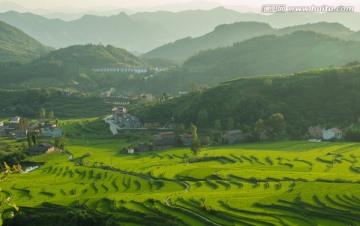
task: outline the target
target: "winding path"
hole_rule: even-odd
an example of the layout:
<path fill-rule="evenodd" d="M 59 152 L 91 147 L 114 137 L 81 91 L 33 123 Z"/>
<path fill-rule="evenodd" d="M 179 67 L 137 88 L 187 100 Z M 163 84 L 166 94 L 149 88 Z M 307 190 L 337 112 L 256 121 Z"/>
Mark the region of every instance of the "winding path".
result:
<path fill-rule="evenodd" d="M 185 208 L 178 206 L 172 205 L 171 201 L 171 197 L 169 195 L 167 198 L 166 196 L 165 203 L 166 205 L 177 209 L 180 209 L 191 214 L 196 216 L 209 223 L 209 225 L 221 226 L 223 226 L 219 224 L 195 212 Z"/>
<path fill-rule="evenodd" d="M 110 125 L 110 129 L 113 134 L 114 135 L 118 134 L 118 130 L 121 129 L 118 125 L 116 125 L 112 119 L 111 120 L 112 116 L 107 116 L 109 117 L 104 118 L 104 121 Z"/>

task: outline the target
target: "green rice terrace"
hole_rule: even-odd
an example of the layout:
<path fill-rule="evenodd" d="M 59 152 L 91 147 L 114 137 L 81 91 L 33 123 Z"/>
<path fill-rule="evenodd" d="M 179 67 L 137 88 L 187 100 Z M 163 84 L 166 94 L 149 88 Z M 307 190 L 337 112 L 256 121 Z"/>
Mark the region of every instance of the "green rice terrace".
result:
<path fill-rule="evenodd" d="M 189 148 L 176 149 L 148 152 L 133 155 L 120 153 L 121 148 L 127 144 L 117 139 L 99 140 L 93 139 L 85 143 L 82 139 L 68 140 L 67 149 L 74 156 L 71 161 L 67 155 L 56 152 L 30 158 L 31 161 L 46 163 L 32 172 L 12 176 L 11 182 L 1 184 L 3 197 L 10 195 L 22 211 L 30 208 L 40 209 L 45 207 L 60 208 L 64 207 L 83 208 L 93 211 L 100 217 L 112 217 L 120 225 L 340 225 L 358 225 L 360 221 L 360 144 L 352 143 L 317 143 L 290 141 L 271 143 L 262 143 L 203 148 L 198 158 L 193 157 Z"/>

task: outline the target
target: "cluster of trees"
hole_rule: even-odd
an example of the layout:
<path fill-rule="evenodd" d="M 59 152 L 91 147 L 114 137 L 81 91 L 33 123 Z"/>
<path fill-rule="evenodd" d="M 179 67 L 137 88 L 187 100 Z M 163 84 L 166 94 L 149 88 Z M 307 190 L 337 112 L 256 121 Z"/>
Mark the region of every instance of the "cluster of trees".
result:
<path fill-rule="evenodd" d="M 260 119 L 255 122 L 254 133 L 255 131 L 256 139 L 262 140 L 270 138 L 273 139 L 284 137 L 286 136 L 285 130 L 286 128 L 286 123 L 283 114 L 279 113 L 277 113 L 272 115 L 266 120 Z"/>
<path fill-rule="evenodd" d="M 324 70 L 313 70 L 289 76 L 281 76 L 246 78 L 225 82 L 215 87 L 196 92 L 166 101 L 152 107 L 132 112 L 141 118 L 140 120 L 146 122 L 172 123 L 194 124 L 198 125 L 200 130 L 223 130 L 240 129 L 247 133 L 254 134 L 263 126 L 267 137 L 275 138 L 285 134 L 289 137 L 294 139 L 303 137 L 309 126 L 320 124 L 329 127 L 337 127 L 344 128 L 357 121 L 360 116 L 360 105 L 356 100 L 360 98 L 360 82 L 358 78 L 360 66 L 355 66 Z M 280 128 L 274 127 L 273 123 L 284 122 L 278 113 L 286 118 L 286 127 L 280 123 Z M 258 121 L 257 126 L 254 124 Z"/>

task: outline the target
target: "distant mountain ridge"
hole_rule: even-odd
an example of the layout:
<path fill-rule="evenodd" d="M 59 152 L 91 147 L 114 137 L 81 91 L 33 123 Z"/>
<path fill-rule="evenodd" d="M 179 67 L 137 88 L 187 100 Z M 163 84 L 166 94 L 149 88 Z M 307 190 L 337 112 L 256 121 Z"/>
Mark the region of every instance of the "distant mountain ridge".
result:
<path fill-rule="evenodd" d="M 341 24 L 337 23 L 319 22 L 320 23 L 299 25 L 280 29 L 276 29 L 265 23 L 253 22 L 238 22 L 231 24 L 226 24 L 218 26 L 211 32 L 199 37 L 193 38 L 190 37 L 173 42 L 159 47 L 143 55 L 144 58 L 164 58 L 172 60 L 180 64 L 184 62 L 189 57 L 200 51 L 233 45 L 236 42 L 240 42 L 255 37 L 272 34 L 281 35 L 290 34 L 296 31 L 313 31 L 317 33 L 324 34 L 334 37 L 341 38 L 347 40 L 360 40 L 356 32 L 353 31 Z"/>
<path fill-rule="evenodd" d="M 237 23 L 221 25 L 217 26 L 213 31 L 202 36 L 195 38 L 190 37 L 178 40 L 172 43 L 167 44 L 157 48 L 143 55 L 144 58 L 159 58 L 170 59 L 177 63 L 181 63 L 196 53 L 203 50 L 225 46 L 232 45 L 233 43 L 242 41 L 253 37 L 265 35 L 271 33 L 275 31 L 270 25 L 264 23 L 254 22 L 237 22 Z"/>
<path fill-rule="evenodd" d="M 273 27 L 277 28 L 307 23 L 316 23 L 320 21 L 332 22 L 336 21 L 354 30 L 360 29 L 360 25 L 356 21 L 360 21 L 360 13 L 338 13 L 334 14 L 298 13 L 288 13 L 282 14 L 266 15 L 251 13 L 241 13 L 221 7 L 209 10 L 190 10 L 178 12 L 143 12 L 130 15 L 123 13 L 113 16 L 104 17 L 100 16 L 85 16 L 79 19 L 67 22 L 57 19 L 49 19 L 29 13 L 20 13 L 12 12 L 0 13 L 0 19 L 18 28 L 46 45 L 58 48 L 76 44 L 85 44 L 89 43 L 98 44 L 100 42 L 124 48 L 130 51 L 135 51 L 144 53 L 170 42 L 187 37 L 197 37 L 210 32 L 218 25 L 244 21 L 251 21 L 264 22 L 269 24 Z M 96 24 L 92 22 L 96 20 Z"/>
<path fill-rule="evenodd" d="M 0 21 L 0 62 L 15 62 L 26 63 L 45 55 L 53 49 L 45 46 L 33 38 L 29 36 L 20 30 L 4 22 Z"/>

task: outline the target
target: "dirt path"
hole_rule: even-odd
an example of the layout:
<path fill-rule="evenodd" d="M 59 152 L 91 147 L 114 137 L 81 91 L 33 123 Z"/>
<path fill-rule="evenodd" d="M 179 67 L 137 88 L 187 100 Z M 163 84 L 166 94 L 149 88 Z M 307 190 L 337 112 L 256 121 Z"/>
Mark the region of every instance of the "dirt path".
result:
<path fill-rule="evenodd" d="M 215 223 L 217 222 L 214 222 L 207 218 L 195 212 L 185 208 L 178 206 L 172 205 L 171 201 L 171 197 L 169 195 L 165 200 L 165 204 L 174 208 L 180 209 L 191 214 L 192 215 L 196 216 L 209 223 L 209 225 L 221 226 L 222 225 Z"/>

